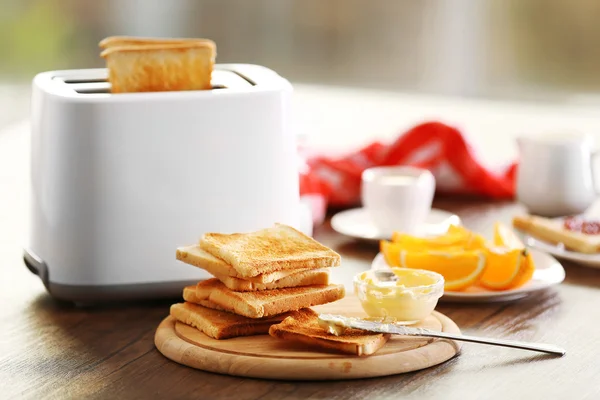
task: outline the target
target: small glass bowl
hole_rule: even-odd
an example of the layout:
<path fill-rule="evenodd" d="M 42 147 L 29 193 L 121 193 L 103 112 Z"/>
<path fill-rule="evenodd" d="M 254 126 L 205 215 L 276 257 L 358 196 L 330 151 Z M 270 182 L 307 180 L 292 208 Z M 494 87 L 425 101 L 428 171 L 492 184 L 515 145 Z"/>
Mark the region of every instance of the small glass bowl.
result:
<path fill-rule="evenodd" d="M 428 317 L 435 308 L 444 291 L 444 280 L 443 276 L 435 272 L 419 269 L 393 267 L 361 272 L 354 277 L 353 281 L 355 293 L 358 297 L 365 312 L 371 317 L 388 319 L 392 318 L 397 323 L 408 325 L 416 323 Z M 382 274 L 398 278 L 394 281 L 380 279 Z"/>

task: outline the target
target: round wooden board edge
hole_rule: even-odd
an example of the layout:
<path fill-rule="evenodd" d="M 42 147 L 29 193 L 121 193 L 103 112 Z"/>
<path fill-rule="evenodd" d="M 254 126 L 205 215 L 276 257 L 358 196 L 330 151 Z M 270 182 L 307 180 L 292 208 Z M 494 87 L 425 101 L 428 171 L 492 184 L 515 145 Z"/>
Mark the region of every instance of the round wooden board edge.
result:
<path fill-rule="evenodd" d="M 412 357 L 416 363 L 397 362 L 398 353 L 360 357 L 356 356 L 338 357 L 327 359 L 287 359 L 283 358 L 271 359 L 267 362 L 259 357 L 224 353 L 193 345 L 178 336 L 175 330 L 175 319 L 168 315 L 159 325 L 155 334 L 155 345 L 159 352 L 169 359 L 183 365 L 193 368 L 210 372 L 234 376 L 278 380 L 342 380 L 380 377 L 416 371 L 438 365 L 452 358 L 460 352 L 461 344 L 456 341 L 441 339 L 424 346 L 401 353 L 403 358 Z M 442 331 L 452 333 L 460 333 L 458 326 L 449 318 L 438 312 L 433 312 L 442 324 Z M 219 359 L 215 360 L 217 354 Z"/>

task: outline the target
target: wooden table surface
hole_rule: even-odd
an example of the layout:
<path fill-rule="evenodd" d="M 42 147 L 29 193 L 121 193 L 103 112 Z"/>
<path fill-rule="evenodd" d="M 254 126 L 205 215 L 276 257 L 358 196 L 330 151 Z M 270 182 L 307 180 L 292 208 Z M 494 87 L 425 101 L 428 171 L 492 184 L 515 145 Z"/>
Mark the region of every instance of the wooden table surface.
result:
<path fill-rule="evenodd" d="M 567 273 L 566 281 L 554 289 L 512 303 L 492 304 L 440 304 L 437 309 L 452 318 L 465 333 L 552 343 L 564 347 L 568 354 L 562 358 L 553 358 L 523 351 L 466 343 L 459 356 L 439 366 L 418 372 L 384 378 L 333 382 L 281 382 L 216 375 L 181 366 L 163 357 L 153 346 L 154 330 L 168 312 L 170 301 L 129 304 L 104 308 L 79 309 L 67 304 L 60 304 L 48 296 L 38 278 L 30 273 L 22 263 L 20 243 L 27 227 L 27 157 L 27 138 L 19 129 L 0 131 L 0 398 L 138 398 L 265 399 L 310 398 L 378 398 L 509 399 L 600 398 L 600 366 L 598 341 L 600 329 L 600 271 L 564 262 Z M 497 220 L 508 222 L 513 214 L 522 211 L 518 205 L 477 200 L 437 199 L 434 206 L 459 213 L 467 227 L 491 236 L 493 222 Z M 337 235 L 326 224 L 316 229 L 315 237 L 343 255 L 343 267 L 333 270 L 333 280 L 348 285 L 353 274 L 368 268 L 378 248 Z"/>

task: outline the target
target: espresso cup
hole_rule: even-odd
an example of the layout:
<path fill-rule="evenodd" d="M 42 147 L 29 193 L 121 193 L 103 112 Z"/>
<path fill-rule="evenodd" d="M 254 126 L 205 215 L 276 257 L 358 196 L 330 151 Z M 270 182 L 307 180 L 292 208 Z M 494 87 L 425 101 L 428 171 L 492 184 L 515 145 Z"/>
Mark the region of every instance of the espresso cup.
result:
<path fill-rule="evenodd" d="M 362 174 L 361 196 L 363 205 L 370 217 L 372 222 L 382 234 L 390 236 L 394 232 L 401 232 L 409 234 L 419 234 L 431 210 L 435 187 L 435 178 L 428 170 L 412 167 L 373 167 L 365 170 Z"/>

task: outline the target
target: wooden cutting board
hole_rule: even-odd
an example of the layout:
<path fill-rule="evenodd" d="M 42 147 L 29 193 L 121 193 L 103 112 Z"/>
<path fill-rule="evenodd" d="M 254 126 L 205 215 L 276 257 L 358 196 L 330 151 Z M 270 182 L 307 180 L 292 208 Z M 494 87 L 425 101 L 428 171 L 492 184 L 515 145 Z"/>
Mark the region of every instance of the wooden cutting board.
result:
<path fill-rule="evenodd" d="M 288 380 L 328 380 L 351 379 L 386 376 L 424 369 L 444 362 L 456 355 L 461 348 L 458 342 L 448 340 L 415 338 L 392 336 L 385 346 L 373 355 L 360 357 L 317 350 L 301 345 L 263 335 L 236 338 L 224 340 L 215 340 L 194 328 L 181 323 L 169 316 L 162 321 L 155 334 L 155 345 L 164 356 L 178 363 L 201 370 L 223 374 L 246 377 Z M 352 295 L 334 303 L 313 307 L 316 312 L 334 313 L 355 316 L 365 316 L 357 298 Z M 434 312 L 425 321 L 413 326 L 460 334 L 459 328 L 452 320 L 440 313 Z"/>

